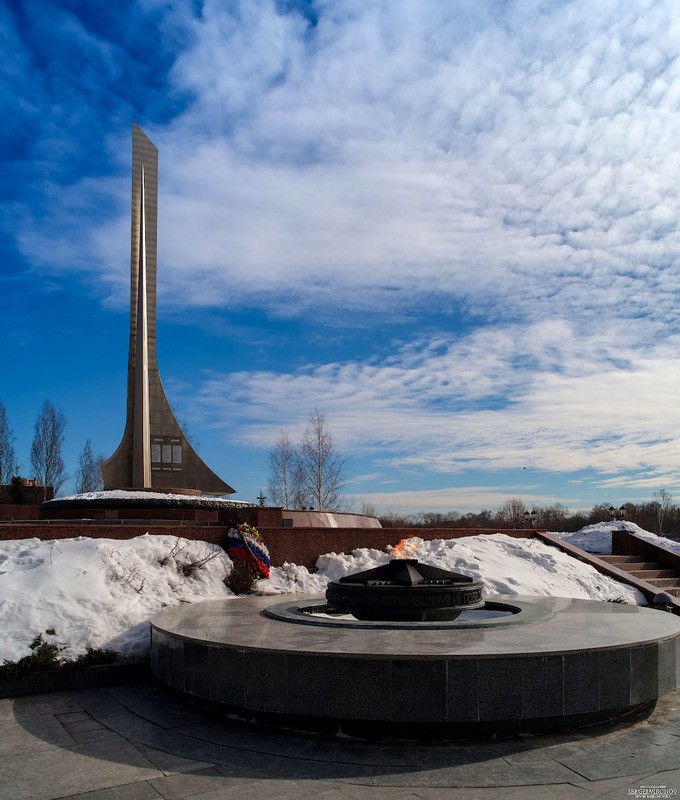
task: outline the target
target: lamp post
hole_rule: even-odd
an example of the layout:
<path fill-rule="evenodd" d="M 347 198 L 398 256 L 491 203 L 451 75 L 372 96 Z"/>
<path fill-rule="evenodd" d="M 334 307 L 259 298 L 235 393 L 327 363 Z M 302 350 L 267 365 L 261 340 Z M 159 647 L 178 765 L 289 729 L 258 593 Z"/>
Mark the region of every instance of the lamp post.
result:
<path fill-rule="evenodd" d="M 525 511 L 524 513 L 525 519 L 527 523 L 529 528 L 533 528 L 535 522 L 538 515 L 538 513 L 535 509 L 531 511 Z"/>
<path fill-rule="evenodd" d="M 625 517 L 626 510 L 624 505 L 621 505 L 617 510 L 613 505 L 608 508 L 610 514 L 612 518 L 618 521 L 623 520 Z"/>
<path fill-rule="evenodd" d="M 256 499 L 260 500 L 259 501 L 260 506 L 264 506 L 265 501 L 267 498 L 263 494 L 262 489 Z"/>

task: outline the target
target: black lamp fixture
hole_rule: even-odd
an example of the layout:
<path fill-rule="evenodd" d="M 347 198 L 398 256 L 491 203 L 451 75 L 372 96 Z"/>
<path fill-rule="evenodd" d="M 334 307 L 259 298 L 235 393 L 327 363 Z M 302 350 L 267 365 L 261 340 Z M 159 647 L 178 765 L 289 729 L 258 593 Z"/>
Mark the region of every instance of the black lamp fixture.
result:
<path fill-rule="evenodd" d="M 608 509 L 611 516 L 618 521 L 623 520 L 625 517 L 626 510 L 624 505 L 622 505 L 617 509 L 612 505 Z"/>
<path fill-rule="evenodd" d="M 535 509 L 531 511 L 525 511 L 524 513 L 525 519 L 527 523 L 529 528 L 533 528 L 537 518 L 538 513 Z"/>

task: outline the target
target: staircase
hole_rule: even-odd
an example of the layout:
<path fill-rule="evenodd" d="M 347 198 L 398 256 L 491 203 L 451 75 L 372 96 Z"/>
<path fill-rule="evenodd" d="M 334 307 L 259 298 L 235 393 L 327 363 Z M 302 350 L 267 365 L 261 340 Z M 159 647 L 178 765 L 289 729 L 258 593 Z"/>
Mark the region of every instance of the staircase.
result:
<path fill-rule="evenodd" d="M 664 568 L 658 561 L 643 561 L 641 555 L 599 555 L 600 559 L 644 581 L 673 596 L 680 597 L 680 571 L 670 568 Z"/>

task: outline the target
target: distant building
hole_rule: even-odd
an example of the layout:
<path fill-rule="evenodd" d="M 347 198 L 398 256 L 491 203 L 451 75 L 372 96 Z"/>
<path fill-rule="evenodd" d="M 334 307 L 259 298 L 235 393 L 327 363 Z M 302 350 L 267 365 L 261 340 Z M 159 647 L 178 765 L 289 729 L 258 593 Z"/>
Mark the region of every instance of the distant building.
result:
<path fill-rule="evenodd" d="M 45 500 L 52 500 L 54 497 L 54 489 L 51 485 L 46 487 L 39 485 L 37 480 L 17 476 L 10 484 L 0 485 L 0 502 L 12 504 L 37 504 L 41 503 Z"/>

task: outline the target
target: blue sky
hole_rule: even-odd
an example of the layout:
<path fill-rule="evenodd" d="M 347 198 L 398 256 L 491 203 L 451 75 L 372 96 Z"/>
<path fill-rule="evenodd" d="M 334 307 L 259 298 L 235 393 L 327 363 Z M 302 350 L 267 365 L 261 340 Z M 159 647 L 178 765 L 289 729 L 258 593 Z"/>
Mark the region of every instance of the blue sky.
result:
<path fill-rule="evenodd" d="M 17 436 L 17 455 L 27 475 L 33 422 L 45 397 L 68 416 L 66 455 L 71 473 L 86 439 L 107 456 L 117 447 L 124 426 L 129 288 L 130 139 L 134 119 L 159 148 L 158 361 L 167 392 L 179 418 L 188 418 L 203 458 L 247 500 L 267 486 L 269 449 L 281 429 L 297 437 L 311 408 L 321 409 L 350 468 L 348 495 L 386 511 L 494 509 L 508 497 L 575 508 L 647 498 L 662 487 L 680 496 L 678 265 L 680 250 L 680 20 L 674 0 L 603 0 L 584 2 L 404 0 L 325 0 L 302 2 L 36 2 L 25 0 L 0 7 L 3 54 L 0 195 L 3 316 L 0 393 Z"/>

